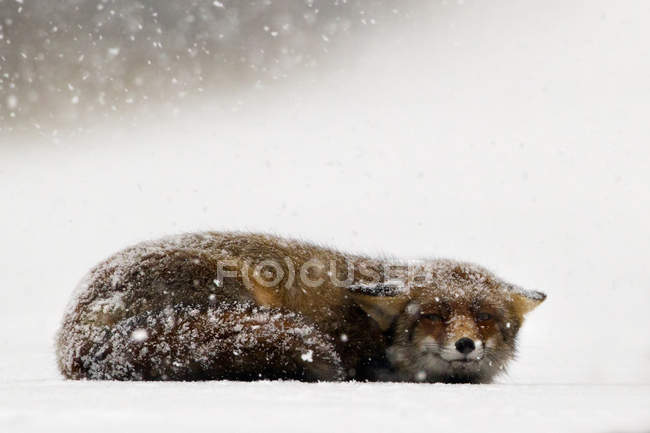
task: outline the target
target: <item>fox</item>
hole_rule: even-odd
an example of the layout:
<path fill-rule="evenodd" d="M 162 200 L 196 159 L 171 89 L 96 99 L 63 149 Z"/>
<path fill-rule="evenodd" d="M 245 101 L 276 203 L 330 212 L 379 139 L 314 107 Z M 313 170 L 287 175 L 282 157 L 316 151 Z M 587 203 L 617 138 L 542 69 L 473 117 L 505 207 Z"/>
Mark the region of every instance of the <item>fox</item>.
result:
<path fill-rule="evenodd" d="M 345 253 L 311 243 L 265 234 L 234 232 L 199 232 L 171 236 L 130 246 L 94 266 L 78 284 L 67 307 L 56 340 L 56 355 L 59 371 L 67 379 L 179 381 L 225 380 L 374 381 L 468 383 L 491 383 L 516 355 L 517 336 L 526 315 L 545 300 L 546 294 L 510 284 L 479 265 L 447 259 L 402 260 Z"/>

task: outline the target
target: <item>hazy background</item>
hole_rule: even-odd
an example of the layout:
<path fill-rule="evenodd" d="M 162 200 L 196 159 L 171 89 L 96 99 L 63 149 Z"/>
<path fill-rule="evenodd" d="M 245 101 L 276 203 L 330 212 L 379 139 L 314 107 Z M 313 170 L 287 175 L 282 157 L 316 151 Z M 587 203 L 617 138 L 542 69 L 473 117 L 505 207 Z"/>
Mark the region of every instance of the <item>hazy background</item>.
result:
<path fill-rule="evenodd" d="M 650 226 L 650 123 L 648 119 L 650 91 L 650 3 L 643 1 L 545 1 L 317 2 L 275 2 L 238 12 L 239 21 L 225 21 L 214 2 L 187 2 L 186 8 L 155 2 L 60 2 L 0 0 L 0 324 L 0 381 L 57 379 L 51 340 L 71 290 L 87 269 L 104 257 L 131 243 L 172 233 L 210 229 L 260 230 L 316 241 L 353 252 L 457 258 L 481 263 L 513 282 L 550 295 L 522 329 L 520 357 L 503 381 L 511 383 L 650 383 Z M 217 36 L 223 27 L 231 30 L 225 42 Z M 309 25 L 314 8 L 324 11 Z"/>

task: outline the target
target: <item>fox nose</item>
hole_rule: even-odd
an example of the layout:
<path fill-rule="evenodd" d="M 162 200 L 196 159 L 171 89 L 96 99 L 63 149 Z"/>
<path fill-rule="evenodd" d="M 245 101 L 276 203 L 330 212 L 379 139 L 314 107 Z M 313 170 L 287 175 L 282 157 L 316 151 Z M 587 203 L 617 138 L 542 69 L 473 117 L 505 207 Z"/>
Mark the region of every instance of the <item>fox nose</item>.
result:
<path fill-rule="evenodd" d="M 466 355 L 467 354 L 471 352 L 475 349 L 475 345 L 473 340 L 469 338 L 465 337 L 463 337 L 456 341 L 455 346 L 457 350 L 461 353 Z"/>

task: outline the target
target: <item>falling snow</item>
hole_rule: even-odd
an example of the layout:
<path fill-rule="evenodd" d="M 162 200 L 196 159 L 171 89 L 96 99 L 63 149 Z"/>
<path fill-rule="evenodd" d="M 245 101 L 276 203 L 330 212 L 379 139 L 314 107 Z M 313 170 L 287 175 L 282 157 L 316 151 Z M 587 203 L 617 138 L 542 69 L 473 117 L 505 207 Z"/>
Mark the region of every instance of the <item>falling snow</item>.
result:
<path fill-rule="evenodd" d="M 28 2 L 16 1 L 0 1 L 0 101 L 4 100 L 10 112 L 0 110 L 0 130 L 29 129 L 36 123 L 72 124 L 80 120 L 107 116 L 131 107 L 143 107 L 163 101 L 174 112 L 183 99 L 209 91 L 219 94 L 236 90 L 256 89 L 293 76 L 294 72 L 312 70 L 325 62 L 335 46 L 350 42 L 351 35 L 369 33 L 363 22 L 369 17 L 395 16 L 388 0 L 333 1 L 329 2 L 295 1 L 289 7 L 285 1 L 242 2 L 237 0 L 178 2 L 116 0 L 96 2 L 87 0 L 72 2 L 33 0 Z M 62 90 L 74 87 L 76 94 L 62 99 Z M 416 0 L 407 0 L 405 7 Z"/>

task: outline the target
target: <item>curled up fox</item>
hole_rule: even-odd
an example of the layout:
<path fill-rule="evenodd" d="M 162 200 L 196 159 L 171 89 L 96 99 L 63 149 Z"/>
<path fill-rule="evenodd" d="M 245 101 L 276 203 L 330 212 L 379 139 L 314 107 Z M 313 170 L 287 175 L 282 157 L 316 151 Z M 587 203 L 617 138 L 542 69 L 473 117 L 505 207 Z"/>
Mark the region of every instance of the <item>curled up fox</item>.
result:
<path fill-rule="evenodd" d="M 71 379 L 140 380 L 235 380 L 290 379 L 308 381 L 341 381 L 348 380 L 487 383 L 500 373 L 515 354 L 517 334 L 526 314 L 546 299 L 543 293 L 523 289 L 506 282 L 478 265 L 439 259 L 404 262 L 351 255 L 307 243 L 259 234 L 207 232 L 174 236 L 129 247 L 97 265 L 82 279 L 67 309 L 57 339 L 57 356 L 60 373 Z"/>

